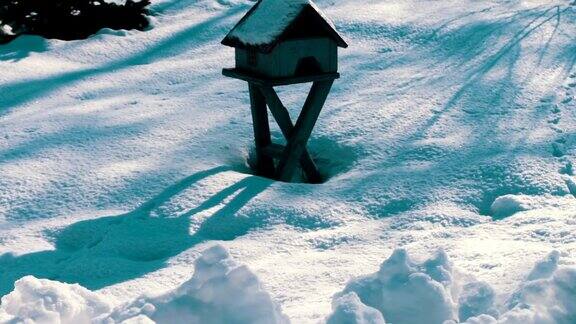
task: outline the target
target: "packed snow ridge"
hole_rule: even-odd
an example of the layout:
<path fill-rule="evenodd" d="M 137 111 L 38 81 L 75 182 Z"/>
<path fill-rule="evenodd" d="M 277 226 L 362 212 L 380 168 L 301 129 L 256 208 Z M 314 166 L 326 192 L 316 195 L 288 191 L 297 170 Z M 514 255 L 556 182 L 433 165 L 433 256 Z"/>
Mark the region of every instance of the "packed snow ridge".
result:
<path fill-rule="evenodd" d="M 457 271 L 442 250 L 438 251 L 436 255 L 423 263 L 415 263 L 404 249 L 397 249 L 382 265 L 377 273 L 351 280 L 343 291 L 333 296 L 333 313 L 325 319 L 326 324 L 338 324 L 427 323 L 464 323 L 473 324 L 516 323 L 533 324 L 574 323 L 576 319 L 576 267 L 558 267 L 560 255 L 555 250 L 536 265 L 521 285 L 500 304 L 496 303 L 496 293 L 489 285 Z M 96 323 L 212 323 L 219 324 L 232 323 L 281 324 L 290 322 L 263 287 L 258 278 L 246 267 L 235 262 L 223 246 L 216 245 L 203 252 L 196 262 L 194 276 L 175 290 L 153 297 L 142 297 L 113 309 L 111 300 L 80 286 L 27 276 L 16 282 L 14 291 L 3 297 L 0 307 L 0 323 L 56 323 L 69 324 Z"/>

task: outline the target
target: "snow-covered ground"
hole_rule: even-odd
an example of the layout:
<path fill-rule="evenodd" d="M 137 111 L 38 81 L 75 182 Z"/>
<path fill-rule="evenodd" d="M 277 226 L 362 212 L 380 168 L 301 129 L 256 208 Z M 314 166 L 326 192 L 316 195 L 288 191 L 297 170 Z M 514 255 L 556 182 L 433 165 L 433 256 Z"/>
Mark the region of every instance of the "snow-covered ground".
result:
<path fill-rule="evenodd" d="M 316 3 L 332 18 L 351 46 L 340 52 L 341 79 L 337 80 L 311 138 L 310 150 L 329 180 L 320 185 L 275 182 L 249 175 L 246 160 L 253 141 L 246 83 L 221 77 L 220 68 L 233 65 L 233 50 L 218 43 L 253 3 L 236 0 L 166 0 L 153 2 L 153 28 L 145 32 L 105 30 L 87 40 L 66 42 L 26 36 L 0 48 L 0 297 L 14 290 L 15 281 L 28 275 L 53 281 L 25 277 L 0 307 L 0 319 L 31 314 L 14 306 L 28 301 L 62 295 L 89 308 L 81 319 L 96 315 L 111 321 L 128 318 L 125 311 L 138 298 L 150 298 L 159 310 L 180 293 L 201 299 L 203 294 L 189 284 L 201 252 L 219 243 L 227 249 L 207 250 L 221 258 L 249 288 L 215 271 L 241 292 L 263 299 L 261 313 L 296 323 L 316 323 L 329 317 L 335 324 L 353 309 L 372 320 L 415 321 L 374 300 L 361 284 L 367 280 L 377 289 L 407 301 L 406 293 L 389 288 L 388 276 L 426 278 L 412 287 L 424 297 L 428 286 L 447 301 L 430 312 L 438 319 L 464 320 L 482 313 L 505 321 L 520 315 L 508 313 L 519 304 L 563 307 L 567 317 L 538 314 L 568 323 L 576 317 L 576 292 L 572 283 L 576 264 L 576 138 L 576 5 L 567 0 L 362 0 L 321 0 Z M 307 90 L 306 86 L 282 87 L 280 95 L 295 116 Z M 408 270 L 377 270 L 385 260 L 409 264 Z M 426 267 L 429 258 L 446 272 L 449 280 Z M 531 296 L 535 286 L 557 299 Z M 146 304 L 133 314 L 145 324 Z M 542 263 L 554 268 L 545 274 L 534 274 Z M 477 306 L 487 300 L 492 292 L 494 308 Z M 54 281 L 77 283 L 87 288 L 63 285 Z M 205 307 L 228 307 L 228 300 Z M 282 133 L 274 127 L 273 136 L 280 142 Z M 379 272 L 375 279 L 354 279 Z"/>

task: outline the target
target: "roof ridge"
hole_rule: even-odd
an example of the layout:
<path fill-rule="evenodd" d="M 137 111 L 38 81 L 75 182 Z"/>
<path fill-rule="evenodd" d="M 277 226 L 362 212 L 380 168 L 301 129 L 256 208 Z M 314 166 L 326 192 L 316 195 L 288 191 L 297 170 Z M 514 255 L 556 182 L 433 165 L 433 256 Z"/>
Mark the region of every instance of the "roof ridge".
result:
<path fill-rule="evenodd" d="M 334 23 L 325 15 L 313 1 L 309 0 L 259 0 L 240 20 L 232 29 L 223 40 L 221 44 L 233 47 L 248 48 L 256 48 L 268 52 L 275 46 L 284 33 L 300 16 L 306 8 L 311 8 L 325 24 L 325 28 L 329 34 L 336 42 L 341 47 L 347 47 L 346 43 L 336 30 Z"/>

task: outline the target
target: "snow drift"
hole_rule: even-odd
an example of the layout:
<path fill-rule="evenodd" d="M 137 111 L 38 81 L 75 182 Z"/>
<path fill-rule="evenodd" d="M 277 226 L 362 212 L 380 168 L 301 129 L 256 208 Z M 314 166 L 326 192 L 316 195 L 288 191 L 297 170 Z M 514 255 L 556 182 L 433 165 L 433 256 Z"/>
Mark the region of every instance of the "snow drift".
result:
<path fill-rule="evenodd" d="M 195 264 L 195 271 L 193 277 L 178 288 L 163 295 L 154 297 L 142 297 L 132 302 L 112 310 L 111 303 L 97 293 L 88 290 L 78 285 L 72 285 L 44 279 L 39 279 L 29 276 L 18 281 L 13 292 L 2 298 L 0 309 L 0 322 L 67 323 L 73 324 L 88 323 L 254 323 L 288 323 L 287 319 L 270 297 L 262 288 L 259 280 L 247 267 L 237 264 L 223 247 L 217 245 L 204 251 Z"/>
<path fill-rule="evenodd" d="M 433 258 L 422 264 L 417 264 L 412 261 L 405 250 L 398 249 L 382 264 L 380 270 L 375 274 L 367 276 L 351 281 L 344 290 L 343 295 L 352 292 L 357 294 L 362 302 L 368 306 L 379 310 L 387 320 L 393 323 L 439 323 L 456 318 L 455 307 L 450 290 L 453 281 L 452 266 L 449 262 L 447 256 L 441 251 Z M 337 298 L 341 298 L 339 294 Z"/>
<path fill-rule="evenodd" d="M 351 292 L 335 298 L 333 304 L 334 312 L 327 318 L 327 324 L 355 323 L 374 324 L 381 324 L 385 323 L 385 320 L 379 311 L 362 303 L 356 293 Z"/>
<path fill-rule="evenodd" d="M 358 323 L 384 323 L 384 317 L 392 323 L 461 323 L 478 324 L 501 323 L 531 323 L 536 324 L 551 323 L 576 323 L 576 267 L 558 267 L 559 253 L 555 250 L 543 260 L 537 263 L 520 287 L 508 297 L 503 305 L 497 305 L 494 291 L 489 285 L 458 273 L 453 267 L 444 252 L 440 251 L 432 258 L 422 263 L 417 263 L 410 259 L 406 251 L 399 248 L 382 265 L 377 273 L 352 280 L 343 291 L 335 296 L 333 304 L 334 311 L 326 321 L 331 324 Z"/>
<path fill-rule="evenodd" d="M 115 311 L 110 317 L 116 322 L 144 316 L 158 323 L 258 323 L 288 323 L 287 319 L 272 300 L 268 293 L 263 290 L 258 279 L 247 267 L 239 265 L 231 259 L 227 251 L 222 246 L 215 246 L 203 252 L 202 256 L 196 261 L 194 276 L 187 282 L 177 289 L 162 296 L 151 298 L 141 298 Z"/>
<path fill-rule="evenodd" d="M 560 254 L 555 250 L 536 265 L 515 291 L 499 298 L 490 285 L 456 271 L 444 251 L 440 251 L 433 257 L 421 263 L 414 262 L 405 250 L 397 249 L 382 265 L 377 273 L 351 280 L 341 293 L 335 295 L 332 302 L 333 312 L 325 320 L 326 324 L 382 324 L 388 321 L 392 323 L 447 323 L 490 324 L 496 323 L 551 324 L 576 323 L 576 267 L 558 267 Z M 270 296 L 262 287 L 258 278 L 246 267 L 235 262 L 223 247 L 216 245 L 204 251 L 197 260 L 193 277 L 176 289 L 155 297 L 144 296 L 115 308 L 111 306 L 113 302 L 97 292 L 93 292 L 75 284 L 68 284 L 27 276 L 17 281 L 14 291 L 3 297 L 0 307 L 0 323 L 106 323 L 257 323 L 286 323 L 290 322 Z"/>
<path fill-rule="evenodd" d="M 97 293 L 93 292 L 76 284 L 72 285 L 44 279 L 38 279 L 32 276 L 26 276 L 16 282 L 14 291 L 2 298 L 0 308 L 0 322 L 22 323 L 89 323 L 96 320 L 104 314 L 108 313 L 111 309 L 110 303 Z"/>
<path fill-rule="evenodd" d="M 515 323 L 560 324 L 576 323 L 576 268 L 572 267 L 558 268 L 559 253 L 554 251 L 545 259 L 537 264 L 528 276 L 527 281 L 522 284 L 506 303 L 507 310 L 498 318 L 486 316 L 469 319 L 468 323 Z"/>

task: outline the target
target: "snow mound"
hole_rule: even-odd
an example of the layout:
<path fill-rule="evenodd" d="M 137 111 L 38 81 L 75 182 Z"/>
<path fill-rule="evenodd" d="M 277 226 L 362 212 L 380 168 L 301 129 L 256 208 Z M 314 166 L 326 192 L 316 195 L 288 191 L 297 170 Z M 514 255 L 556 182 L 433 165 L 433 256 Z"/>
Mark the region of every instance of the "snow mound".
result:
<path fill-rule="evenodd" d="M 541 209 L 565 209 L 567 206 L 559 200 L 550 195 L 532 196 L 534 195 L 520 195 L 506 194 L 495 199 L 490 208 L 490 212 L 493 219 L 502 219 L 516 214 L 520 212 Z M 570 185 L 568 179 L 571 177 L 565 176 L 566 183 L 570 190 Z"/>
<path fill-rule="evenodd" d="M 15 288 L 12 292 L 1 299 L 0 314 L 0 322 L 21 323 L 88 323 L 97 321 L 99 317 L 111 311 L 110 303 L 98 294 L 76 284 L 67 284 L 44 279 L 38 279 L 32 276 L 26 276 L 15 282 Z"/>
<path fill-rule="evenodd" d="M 497 317 L 498 315 L 498 311 L 494 305 L 495 297 L 495 292 L 491 286 L 484 282 L 474 281 L 463 284 L 458 297 L 458 311 L 459 319 L 462 320 L 468 319 L 477 316 L 483 316 L 485 315 Z"/>
<path fill-rule="evenodd" d="M 529 281 L 545 278 L 548 278 L 554 274 L 558 267 L 558 262 L 561 254 L 557 251 L 552 251 L 546 258 L 536 263 L 536 264 L 526 279 Z"/>
<path fill-rule="evenodd" d="M 394 323 L 446 323 L 489 324 L 497 323 L 508 324 L 520 323 L 525 324 L 551 324 L 576 323 L 576 267 L 559 267 L 560 252 L 554 251 L 541 261 L 537 263 L 517 290 L 510 294 L 501 305 L 496 305 L 494 290 L 486 283 L 477 281 L 469 276 L 460 276 L 453 269 L 445 253 L 441 251 L 434 257 L 420 264 L 412 262 L 405 250 L 398 249 L 387 259 L 377 273 L 352 280 L 343 291 L 335 296 L 333 302 L 333 312 L 327 319 L 328 324 L 351 323 L 384 323 L 384 318 Z"/>
<path fill-rule="evenodd" d="M 377 273 L 352 280 L 343 291 L 335 296 L 332 304 L 333 312 L 326 319 L 326 324 L 385 324 L 385 316 L 391 323 L 444 323 L 491 324 L 495 323 L 550 324 L 576 323 L 576 267 L 559 267 L 560 253 L 555 251 L 536 264 L 523 283 L 497 306 L 494 290 L 487 284 L 468 276 L 463 276 L 454 270 L 445 253 L 441 251 L 425 262 L 417 263 L 411 260 L 405 250 L 398 249 L 384 262 Z M 16 282 L 14 291 L 2 298 L 0 306 L 0 323 L 53 323 L 72 324 L 95 323 L 109 324 L 192 323 L 289 323 L 288 319 L 261 286 L 259 279 L 245 266 L 237 264 L 223 247 L 215 246 L 204 251 L 196 262 L 194 276 L 178 288 L 157 297 L 142 297 L 115 309 L 111 308 L 112 301 L 98 293 L 90 291 L 76 284 L 68 284 L 26 276 Z"/>
<path fill-rule="evenodd" d="M 444 251 L 439 251 L 435 257 L 421 264 L 417 264 L 410 259 L 406 251 L 398 248 L 381 266 L 380 270 L 375 274 L 366 276 L 352 281 L 348 284 L 343 293 L 336 296 L 337 300 L 349 292 L 355 292 L 364 304 L 380 311 L 389 322 L 396 323 L 439 323 L 456 318 L 455 305 L 452 299 L 450 289 L 452 282 L 452 267 Z"/>
<path fill-rule="evenodd" d="M 161 296 L 149 298 L 145 297 L 139 299 L 114 311 L 110 316 L 116 323 L 129 320 L 133 323 L 144 323 L 149 320 L 159 323 L 215 323 L 288 323 L 288 319 L 282 314 L 279 308 L 272 300 L 269 294 L 263 290 L 257 277 L 245 266 L 239 265 L 231 259 L 227 251 L 222 246 L 215 246 L 203 252 L 202 256 L 196 261 L 194 275 L 190 280 L 175 290 Z"/>
<path fill-rule="evenodd" d="M 470 318 L 464 323 L 471 324 L 485 324 L 498 323 L 513 324 L 517 323 L 528 324 L 561 324 L 576 323 L 576 268 L 572 267 L 558 268 L 559 253 L 554 251 L 544 260 L 536 264 L 527 279 L 509 299 L 506 306 L 507 310 L 498 318 L 486 315 Z"/>
<path fill-rule="evenodd" d="M 335 299 L 333 303 L 333 312 L 327 320 L 327 324 L 384 324 L 385 321 L 381 313 L 377 310 L 371 307 L 364 305 L 360 300 L 357 294 L 353 292 L 350 292 Z"/>
<path fill-rule="evenodd" d="M 527 279 L 513 295 L 508 302 L 508 306 L 509 310 L 500 317 L 499 322 L 504 323 L 540 323 L 544 324 L 549 323 L 576 323 L 576 268 L 572 267 L 558 268 L 559 254 L 557 251 L 553 251 L 546 259 L 536 264 Z"/>
<path fill-rule="evenodd" d="M 518 212 L 527 210 L 529 209 L 527 205 L 530 202 L 526 199 L 523 199 L 523 196 L 515 195 L 505 195 L 497 198 L 492 204 L 490 208 L 491 213 L 493 217 L 500 218 L 504 218 L 512 215 Z"/>
<path fill-rule="evenodd" d="M 269 294 L 262 289 L 259 279 L 245 266 L 237 264 L 223 247 L 217 245 L 204 251 L 195 264 L 195 272 L 191 279 L 176 289 L 158 297 L 143 297 L 114 309 L 110 308 L 111 302 L 101 295 L 75 284 L 68 284 L 27 276 L 16 282 L 14 291 L 3 297 L 0 309 L 0 323 L 52 323 L 72 324 L 95 323 L 111 324 L 115 323 L 132 324 L 165 323 L 215 323 L 263 323 L 289 323 L 288 319 L 272 300 Z"/>

